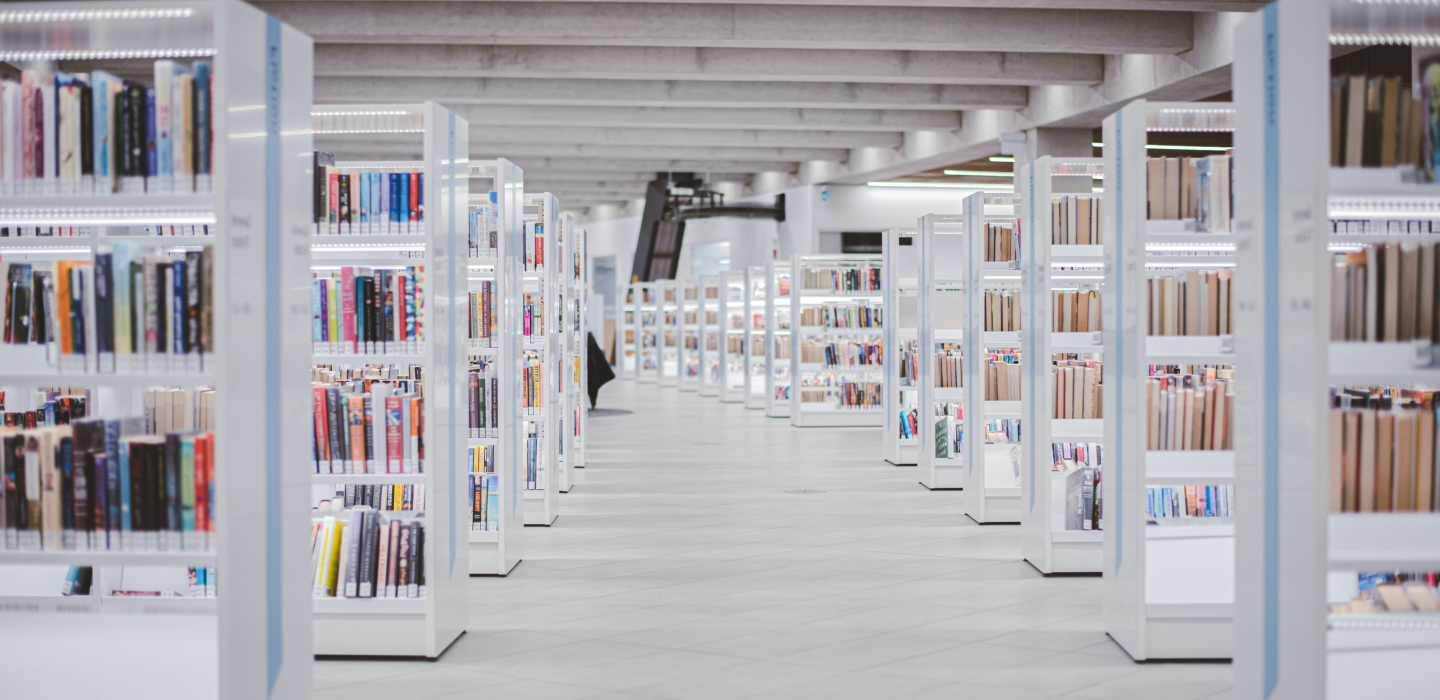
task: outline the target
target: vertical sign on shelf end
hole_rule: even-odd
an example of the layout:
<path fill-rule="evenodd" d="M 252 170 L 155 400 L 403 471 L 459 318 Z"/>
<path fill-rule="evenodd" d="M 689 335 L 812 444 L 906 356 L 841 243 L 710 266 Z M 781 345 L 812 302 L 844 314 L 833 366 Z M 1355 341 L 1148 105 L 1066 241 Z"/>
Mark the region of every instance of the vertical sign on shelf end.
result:
<path fill-rule="evenodd" d="M 1123 557 L 1123 524 L 1125 500 L 1123 486 L 1125 443 L 1124 437 L 1126 388 L 1125 383 L 1126 371 L 1124 314 L 1125 307 L 1124 284 L 1128 268 L 1122 263 L 1128 257 L 1124 231 L 1124 183 L 1125 163 L 1123 119 L 1125 112 L 1123 108 L 1114 113 L 1114 133 L 1107 137 L 1114 147 L 1114 180 L 1113 193 L 1115 204 L 1114 226 L 1115 230 L 1113 249 L 1115 253 L 1114 280 L 1116 289 L 1114 299 L 1120 302 L 1115 309 L 1115 322 L 1110 329 L 1114 342 L 1116 372 L 1111 373 L 1114 380 L 1114 420 L 1116 443 L 1108 452 L 1114 463 L 1111 470 L 1115 485 L 1114 492 L 1120 504 L 1108 508 L 1113 515 L 1115 530 L 1115 574 L 1119 572 Z"/>
<path fill-rule="evenodd" d="M 266 15 L 266 40 L 265 223 L 266 413 L 265 467 L 266 471 L 266 560 L 267 695 L 273 694 L 283 660 L 283 581 L 282 442 L 282 292 L 283 288 L 281 227 L 282 201 L 281 179 L 282 147 L 280 135 L 281 105 L 281 23 L 276 18 Z"/>
<path fill-rule="evenodd" d="M 1264 331 L 1264 393 L 1262 433 L 1264 443 L 1262 501 L 1264 523 L 1263 642 L 1263 677 L 1265 697 L 1270 697 L 1278 683 L 1278 649 L 1279 643 L 1278 596 L 1279 438 L 1276 434 L 1280 428 L 1279 385 L 1280 366 L 1279 359 L 1279 185 L 1278 2 L 1263 8 L 1264 175 L 1264 223 L 1263 236 L 1264 280 L 1263 303 Z"/>
<path fill-rule="evenodd" d="M 448 197 L 441 198 L 449 204 L 444 209 L 446 213 L 448 278 L 449 288 L 447 306 L 455 305 L 457 298 L 458 259 L 458 242 L 456 238 L 456 217 L 461 205 L 457 200 L 458 188 L 455 169 L 456 161 L 456 118 L 454 112 L 447 110 L 448 121 L 446 162 L 447 166 L 445 187 L 451 189 Z M 459 352 L 454 351 L 459 341 L 450 337 L 448 357 L 450 367 L 449 378 L 452 389 L 451 405 L 449 411 L 447 446 L 447 466 L 450 488 L 457 489 L 455 444 L 460 405 L 469 405 L 459 399 L 461 387 L 458 364 Z M 454 535 L 457 513 L 455 493 L 447 500 L 449 520 L 448 536 L 449 546 L 449 569 L 452 576 L 457 555 L 457 539 Z M 445 335 L 448 339 L 456 324 L 452 321 Z"/>

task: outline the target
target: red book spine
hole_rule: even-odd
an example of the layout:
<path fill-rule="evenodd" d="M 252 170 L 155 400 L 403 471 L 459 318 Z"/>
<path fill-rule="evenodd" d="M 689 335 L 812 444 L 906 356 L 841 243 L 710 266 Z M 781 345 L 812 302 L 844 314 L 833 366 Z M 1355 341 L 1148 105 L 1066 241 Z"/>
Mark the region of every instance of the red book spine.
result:
<path fill-rule="evenodd" d="M 330 451 L 328 441 L 328 429 L 326 415 L 326 392 L 324 387 L 316 386 L 312 388 L 314 431 L 315 444 L 317 452 L 316 456 L 315 473 L 329 472 L 328 465 Z M 326 469 L 321 469 L 322 462 L 326 465 Z"/>
<path fill-rule="evenodd" d="M 338 217 L 339 205 L 339 171 L 332 168 L 329 172 L 329 182 L 327 190 L 329 196 L 328 209 L 327 215 L 331 234 L 339 234 L 339 221 Z"/>
<path fill-rule="evenodd" d="M 385 418 L 387 465 L 387 473 L 403 473 L 402 415 L 402 401 L 400 396 L 387 396 L 385 402 Z"/>
<path fill-rule="evenodd" d="M 419 173 L 410 173 L 409 178 L 410 182 L 409 187 L 409 203 L 408 220 L 412 222 L 418 222 L 419 204 Z"/>
<path fill-rule="evenodd" d="M 544 263 L 544 235 L 543 233 L 535 237 L 535 262 L 537 269 L 543 267 Z"/>
<path fill-rule="evenodd" d="M 195 532 L 208 532 L 209 510 L 208 494 L 209 490 L 209 468 L 210 460 L 208 452 L 208 448 L 210 441 L 210 434 L 206 433 L 196 437 L 194 447 L 194 484 Z"/>
<path fill-rule="evenodd" d="M 342 352 L 350 354 L 357 354 L 358 350 L 355 345 L 356 340 L 355 295 L 355 283 L 354 268 L 350 266 L 341 266 L 341 288 L 340 292 L 342 337 Z"/>

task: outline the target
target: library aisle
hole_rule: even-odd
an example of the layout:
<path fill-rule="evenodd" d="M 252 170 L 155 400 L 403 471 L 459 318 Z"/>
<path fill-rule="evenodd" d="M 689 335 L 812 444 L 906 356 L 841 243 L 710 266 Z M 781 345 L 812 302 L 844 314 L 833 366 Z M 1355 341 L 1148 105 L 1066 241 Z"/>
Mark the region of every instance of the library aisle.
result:
<path fill-rule="evenodd" d="M 1044 577 L 1021 559 L 1018 527 L 976 524 L 962 514 L 960 493 L 919 487 L 917 469 L 888 466 L 875 452 L 879 429 L 798 429 L 740 405 L 706 401 L 652 384 L 619 381 L 606 386 L 591 421 L 590 455 L 552 528 L 526 528 L 525 561 L 507 578 L 470 578 L 471 629 L 436 661 L 317 659 L 315 700 L 384 698 L 647 699 L 706 700 L 729 698 L 923 698 L 1009 700 L 1052 698 L 1197 700 L 1230 697 L 1229 663 L 1136 664 L 1102 631 L 1100 577 Z"/>

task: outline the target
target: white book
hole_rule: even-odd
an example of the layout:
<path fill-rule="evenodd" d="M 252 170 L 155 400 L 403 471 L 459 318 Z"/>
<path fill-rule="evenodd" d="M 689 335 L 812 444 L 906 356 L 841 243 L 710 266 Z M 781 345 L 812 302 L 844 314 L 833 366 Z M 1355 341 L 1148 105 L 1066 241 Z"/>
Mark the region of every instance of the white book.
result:
<path fill-rule="evenodd" d="M 173 79 L 176 69 L 175 62 L 170 60 L 159 60 L 154 63 L 154 82 L 155 94 L 154 117 L 156 125 L 156 151 L 157 173 L 153 173 L 153 182 L 158 192 L 165 193 L 172 192 L 174 187 L 174 156 L 172 146 L 172 127 L 171 120 L 173 93 Z"/>
<path fill-rule="evenodd" d="M 43 166 L 42 195 L 54 195 L 58 193 L 57 150 L 56 145 L 57 125 L 55 80 L 53 74 L 46 73 L 37 76 L 37 85 L 41 89 L 43 97 L 42 113 L 43 117 L 42 126 L 44 142 L 43 153 Z"/>

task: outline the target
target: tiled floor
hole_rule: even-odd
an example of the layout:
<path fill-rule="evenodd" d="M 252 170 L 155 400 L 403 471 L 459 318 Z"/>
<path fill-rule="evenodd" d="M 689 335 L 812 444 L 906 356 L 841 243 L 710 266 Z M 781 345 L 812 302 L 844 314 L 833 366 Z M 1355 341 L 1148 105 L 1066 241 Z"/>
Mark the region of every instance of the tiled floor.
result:
<path fill-rule="evenodd" d="M 1229 697 L 1229 664 L 1135 664 L 1101 631 L 1099 578 L 1044 578 L 1019 558 L 1015 527 L 976 525 L 962 514 L 956 492 L 928 492 L 916 483 L 916 470 L 890 466 L 880 459 L 880 429 L 798 429 L 737 405 L 619 380 L 602 389 L 600 407 L 612 412 L 591 417 L 589 468 L 577 472 L 577 488 L 562 497 L 561 516 L 553 528 L 527 528 L 524 561 L 509 578 L 472 578 L 470 629 L 437 661 L 323 661 L 316 664 L 316 700 L 457 698 L 580 699 L 865 698 L 1035 700 L 1043 698 L 1196 700 Z M 824 494 L 784 494 L 798 488 L 822 489 Z"/>

